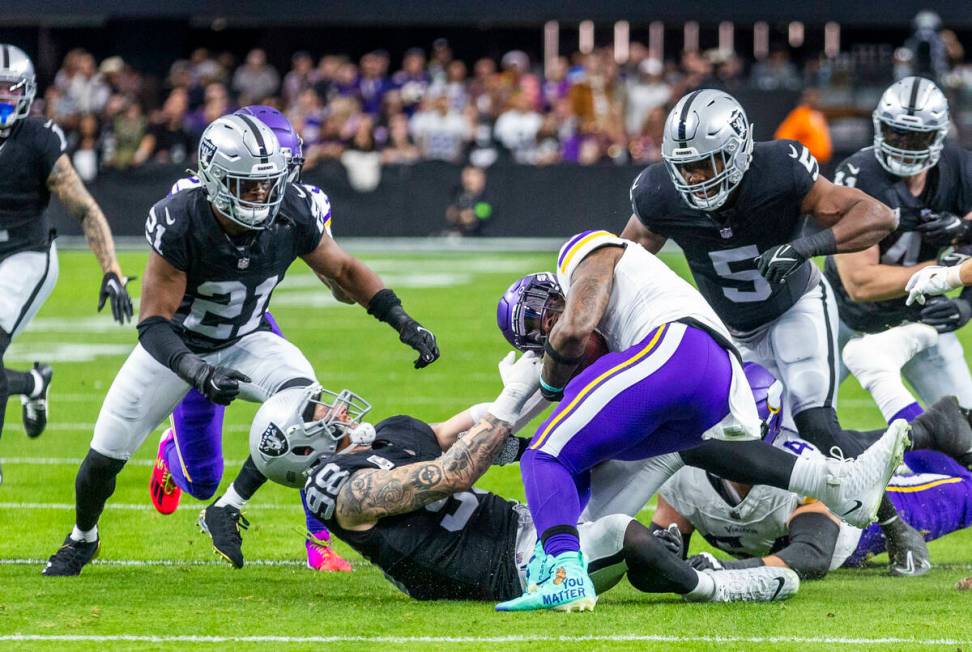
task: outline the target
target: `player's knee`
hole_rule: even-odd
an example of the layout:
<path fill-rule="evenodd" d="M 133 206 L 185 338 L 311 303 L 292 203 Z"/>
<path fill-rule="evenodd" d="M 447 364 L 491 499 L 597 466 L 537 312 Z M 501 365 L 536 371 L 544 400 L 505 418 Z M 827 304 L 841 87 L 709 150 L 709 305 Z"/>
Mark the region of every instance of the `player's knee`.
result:
<path fill-rule="evenodd" d="M 125 465 L 126 460 L 110 457 L 90 448 L 82 463 L 78 475 L 78 480 L 81 481 L 83 477 L 93 477 L 104 478 L 113 477 L 117 475 Z"/>
<path fill-rule="evenodd" d="M 215 494 L 221 482 L 224 468 L 222 457 L 217 457 L 202 465 L 189 465 L 188 471 L 191 478 L 187 484 L 187 493 L 199 500 L 207 500 Z"/>
<path fill-rule="evenodd" d="M 188 483 L 187 489 L 187 493 L 198 500 L 208 500 L 214 496 L 219 486 L 219 480 L 208 480 L 210 481 L 194 482 Z"/>

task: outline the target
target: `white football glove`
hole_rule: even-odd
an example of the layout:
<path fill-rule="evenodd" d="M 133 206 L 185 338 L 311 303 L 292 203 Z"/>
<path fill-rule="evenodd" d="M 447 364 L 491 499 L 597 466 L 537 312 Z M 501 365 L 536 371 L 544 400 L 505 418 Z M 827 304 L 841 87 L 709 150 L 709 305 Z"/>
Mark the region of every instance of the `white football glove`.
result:
<path fill-rule="evenodd" d="M 937 266 L 931 266 L 922 269 L 915 273 L 908 281 L 905 289 L 909 294 L 905 304 L 909 306 L 916 302 L 922 306 L 925 302 L 925 295 L 941 295 L 951 290 L 962 286 L 960 278 L 960 266 L 945 267 Z"/>
<path fill-rule="evenodd" d="M 516 361 L 516 351 L 510 351 L 498 362 L 498 368 L 501 379 L 504 386 L 506 385 L 510 376 L 512 367 L 513 367 Z"/>
<path fill-rule="evenodd" d="M 539 389 L 541 366 L 541 358 L 531 351 L 525 353 L 513 364 L 508 367 L 504 381 L 504 390 L 494 402 L 490 410 L 491 414 L 502 421 L 513 424 L 522 411 L 529 398 Z"/>

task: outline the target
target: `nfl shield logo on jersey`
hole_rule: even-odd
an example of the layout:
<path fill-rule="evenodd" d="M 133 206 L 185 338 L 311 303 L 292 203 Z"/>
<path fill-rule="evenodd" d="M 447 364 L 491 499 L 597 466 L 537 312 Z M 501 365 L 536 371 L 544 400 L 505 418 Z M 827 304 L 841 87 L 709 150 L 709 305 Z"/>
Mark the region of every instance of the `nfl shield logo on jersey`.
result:
<path fill-rule="evenodd" d="M 271 422 L 261 436 L 259 447 L 259 451 L 264 455 L 268 457 L 279 457 L 288 452 L 289 448 L 288 442 L 284 435 L 276 425 Z"/>

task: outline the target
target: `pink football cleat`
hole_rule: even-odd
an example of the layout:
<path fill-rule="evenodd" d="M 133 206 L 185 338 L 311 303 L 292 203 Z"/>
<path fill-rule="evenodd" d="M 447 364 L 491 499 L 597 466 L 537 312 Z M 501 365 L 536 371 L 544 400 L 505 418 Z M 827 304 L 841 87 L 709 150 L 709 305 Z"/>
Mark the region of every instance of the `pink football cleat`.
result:
<path fill-rule="evenodd" d="M 173 437 L 172 429 L 167 429 L 161 438 L 156 459 L 152 471 L 149 484 L 149 489 L 152 502 L 157 511 L 164 515 L 172 514 L 178 507 L 181 497 L 182 491 L 174 482 L 164 455 L 165 446 Z"/>
<path fill-rule="evenodd" d="M 351 564 L 340 556 L 329 544 L 330 534 L 326 529 L 306 534 L 305 546 L 307 555 L 307 566 L 312 569 L 323 572 L 340 572 L 347 573 L 352 572 Z"/>

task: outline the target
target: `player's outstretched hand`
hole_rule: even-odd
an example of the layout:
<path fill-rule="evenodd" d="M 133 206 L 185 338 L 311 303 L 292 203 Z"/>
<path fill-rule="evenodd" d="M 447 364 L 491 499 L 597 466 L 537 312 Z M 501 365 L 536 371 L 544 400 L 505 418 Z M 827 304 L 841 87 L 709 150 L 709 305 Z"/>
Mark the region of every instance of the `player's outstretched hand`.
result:
<path fill-rule="evenodd" d="M 228 405 L 237 397 L 240 391 L 240 382 L 248 383 L 252 380 L 243 373 L 231 368 L 206 365 L 205 372 L 196 388 L 212 402 L 221 405 Z"/>
<path fill-rule="evenodd" d="M 941 266 L 928 266 L 913 274 L 907 283 L 905 289 L 909 294 L 905 304 L 911 306 L 914 302 L 922 306 L 925 302 L 926 296 L 942 295 L 957 286 L 953 284 L 953 280 L 948 271 L 952 268 Z"/>
<path fill-rule="evenodd" d="M 754 260 L 760 274 L 771 283 L 783 283 L 787 277 L 802 265 L 807 259 L 790 244 L 783 244 L 771 248 L 765 251 Z"/>
<path fill-rule="evenodd" d="M 691 567 L 698 571 L 707 570 L 723 570 L 723 566 L 722 562 L 709 553 L 703 552 L 690 557 L 686 560 Z"/>
<path fill-rule="evenodd" d="M 966 300 L 959 297 L 953 299 L 941 297 L 929 302 L 920 312 L 920 321 L 933 327 L 941 334 L 954 331 L 965 325 L 972 317 L 972 305 Z"/>
<path fill-rule="evenodd" d="M 507 373 L 504 378 L 504 387 L 503 391 L 490 408 L 490 413 L 501 420 L 511 424 L 515 422 L 521 413 L 527 400 L 538 390 L 540 385 L 541 359 L 535 352 L 527 351 L 515 363 L 508 367 Z"/>
<path fill-rule="evenodd" d="M 133 305 L 126 289 L 127 283 L 136 277 L 126 278 L 124 282 L 113 272 L 108 272 L 103 277 L 99 295 L 99 301 L 97 309 L 100 313 L 109 299 L 113 318 L 117 322 L 123 326 L 126 322 L 130 322 L 133 315 Z"/>
<path fill-rule="evenodd" d="M 416 369 L 423 368 L 436 361 L 440 356 L 435 335 L 410 317 L 407 322 L 403 325 L 400 331 L 400 341 L 406 344 L 418 352 L 419 356 L 413 364 Z"/>
<path fill-rule="evenodd" d="M 510 351 L 498 362 L 498 368 L 502 383 L 506 385 L 510 376 L 511 370 L 517 359 L 517 355 L 515 351 Z"/>

